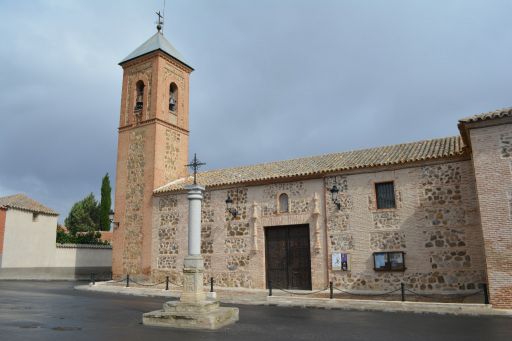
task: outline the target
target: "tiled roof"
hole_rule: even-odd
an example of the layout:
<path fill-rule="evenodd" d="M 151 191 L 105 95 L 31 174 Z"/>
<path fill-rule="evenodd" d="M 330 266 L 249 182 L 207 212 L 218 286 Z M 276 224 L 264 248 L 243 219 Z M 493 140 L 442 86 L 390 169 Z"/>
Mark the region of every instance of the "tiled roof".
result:
<path fill-rule="evenodd" d="M 207 187 L 212 187 L 235 184 L 273 180 L 315 175 L 355 169 L 392 165 L 428 160 L 460 156 L 464 154 L 461 138 L 456 136 L 381 147 L 347 152 L 329 154 L 303 158 L 230 168 L 214 170 L 203 172 L 197 174 L 197 183 Z M 192 176 L 176 180 L 156 189 L 154 193 L 159 193 L 182 190 L 187 185 L 192 183 Z"/>
<path fill-rule="evenodd" d="M 36 213 L 39 213 L 51 215 L 60 215 L 55 211 L 30 198 L 23 194 L 17 194 L 9 196 L 0 197 L 0 208 L 11 208 L 24 210 L 29 211 Z"/>
<path fill-rule="evenodd" d="M 464 123 L 470 123 L 495 119 L 507 117 L 511 117 L 512 115 L 512 107 L 507 107 L 509 108 L 504 108 L 500 109 L 490 112 L 479 114 L 464 118 L 459 120 L 459 122 Z"/>

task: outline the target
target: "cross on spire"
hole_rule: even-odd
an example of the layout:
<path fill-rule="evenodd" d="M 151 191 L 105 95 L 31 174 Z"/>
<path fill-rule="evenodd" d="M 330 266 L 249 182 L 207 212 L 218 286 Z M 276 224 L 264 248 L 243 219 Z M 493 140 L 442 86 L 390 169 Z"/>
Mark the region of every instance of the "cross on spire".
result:
<path fill-rule="evenodd" d="M 191 163 L 186 165 L 186 166 L 191 168 L 193 170 L 194 180 L 194 185 L 197 185 L 196 180 L 197 170 L 202 166 L 207 164 L 203 162 L 202 162 L 196 157 L 196 153 L 194 153 L 194 157 Z"/>
<path fill-rule="evenodd" d="M 163 20 L 164 16 L 160 13 L 160 11 L 154 13 L 158 16 L 157 26 L 157 30 L 160 31 L 161 31 L 162 27 L 164 23 Z"/>

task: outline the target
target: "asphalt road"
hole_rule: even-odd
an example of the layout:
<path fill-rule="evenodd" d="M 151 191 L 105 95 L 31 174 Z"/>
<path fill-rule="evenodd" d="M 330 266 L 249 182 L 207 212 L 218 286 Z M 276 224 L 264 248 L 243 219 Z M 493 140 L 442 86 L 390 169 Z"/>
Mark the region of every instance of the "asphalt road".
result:
<path fill-rule="evenodd" d="M 146 298 L 79 291 L 73 290 L 74 282 L 0 281 L 0 341 L 21 340 L 111 340 L 129 341 L 134 340 L 241 340 L 245 341 L 258 340 L 268 341 L 273 340 L 409 340 L 417 341 L 426 340 L 486 340 L 512 340 L 512 319 L 505 317 L 484 317 L 446 316 L 430 314 L 391 313 L 253 306 L 240 305 L 240 321 L 236 324 L 217 331 L 192 331 L 142 326 L 141 313 L 161 308 L 164 298 Z"/>

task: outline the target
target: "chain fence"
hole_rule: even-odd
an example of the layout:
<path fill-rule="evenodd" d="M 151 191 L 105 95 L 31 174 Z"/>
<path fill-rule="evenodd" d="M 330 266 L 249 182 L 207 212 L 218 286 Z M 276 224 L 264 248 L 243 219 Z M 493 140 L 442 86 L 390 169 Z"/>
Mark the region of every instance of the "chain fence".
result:
<path fill-rule="evenodd" d="M 406 293 L 411 294 L 423 298 L 431 300 L 439 300 L 440 298 L 459 299 L 463 299 L 474 296 L 483 294 L 484 298 L 484 304 L 489 304 L 489 301 L 487 289 L 487 284 L 483 283 L 480 285 L 480 289 L 474 292 L 463 294 L 451 294 L 447 295 L 439 294 L 435 294 L 419 293 L 407 288 L 403 282 L 397 289 L 377 293 L 367 292 L 357 292 L 349 291 L 334 286 L 332 281 L 329 283 L 329 287 L 314 291 L 302 292 L 298 292 L 287 289 L 276 287 L 272 287 L 272 281 L 268 281 L 268 296 L 273 296 L 273 290 L 278 290 L 291 295 L 306 296 L 319 294 L 324 292 L 329 289 L 329 298 L 333 299 L 335 290 L 340 293 L 353 296 L 378 297 L 388 296 L 400 292 L 401 296 L 401 301 L 406 301 Z"/>
<path fill-rule="evenodd" d="M 288 289 L 276 287 L 272 287 L 272 281 L 268 281 L 268 296 L 273 296 L 273 290 L 278 290 L 290 295 L 305 296 L 315 295 L 323 293 L 328 290 L 330 299 L 334 299 L 334 290 L 343 294 L 354 296 L 377 297 L 381 297 L 391 295 L 400 292 L 401 296 L 401 301 L 406 301 L 406 293 L 429 300 L 438 299 L 443 296 L 453 299 L 463 299 L 474 296 L 483 294 L 484 298 L 484 304 L 489 304 L 489 299 L 486 282 L 476 286 L 481 288 L 477 291 L 465 294 L 448 294 L 450 295 L 419 293 L 414 291 L 406 287 L 404 283 L 401 283 L 399 288 L 392 290 L 377 293 L 348 291 L 344 289 L 334 286 L 332 281 L 329 282 L 329 286 L 318 290 L 305 292 L 303 291 L 299 292 Z M 116 280 L 111 279 L 106 283 L 119 283 L 124 282 L 126 283 L 125 287 L 129 287 L 131 283 L 143 287 L 156 287 L 165 284 L 165 290 L 169 290 L 170 285 L 181 289 L 183 285 L 171 282 L 168 275 L 165 280 L 157 283 L 143 283 L 135 280 L 128 275 L 126 277 Z M 210 277 L 210 291 L 214 293 L 214 278 Z M 92 284 L 95 284 L 95 274 L 91 273 L 91 280 Z"/>

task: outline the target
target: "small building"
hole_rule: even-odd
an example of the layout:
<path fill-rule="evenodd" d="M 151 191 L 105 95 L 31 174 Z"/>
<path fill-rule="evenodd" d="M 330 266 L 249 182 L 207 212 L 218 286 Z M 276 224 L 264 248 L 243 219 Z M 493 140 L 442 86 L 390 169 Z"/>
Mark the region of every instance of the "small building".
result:
<path fill-rule="evenodd" d="M 491 304 L 499 308 L 512 308 L 512 107 L 459 120 L 460 135 L 402 144 L 202 172 L 197 174 L 197 182 L 206 187 L 202 211 L 202 251 L 205 261 L 205 279 L 213 276 L 218 286 L 264 289 L 271 280 L 275 288 L 313 290 L 326 288 L 330 282 L 345 290 L 385 292 L 399 288 L 401 283 L 421 294 L 467 294 L 475 291 L 481 283 L 488 282 Z M 187 198 L 185 186 L 194 181 L 187 171 L 189 131 L 189 78 L 193 68 L 159 31 L 120 63 L 123 69 L 122 96 L 119 120 L 115 205 L 115 225 L 113 245 L 113 270 L 117 278 L 131 273 L 158 281 L 167 276 L 180 281 L 184 257 L 187 253 Z"/>
<path fill-rule="evenodd" d="M 91 273 L 103 274 L 106 276 L 111 270 L 111 247 L 107 245 L 92 245 L 56 244 L 56 234 L 58 213 L 52 209 L 47 207 L 23 194 L 0 197 L 0 279 L 70 279 L 89 278 Z"/>

